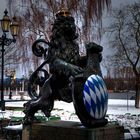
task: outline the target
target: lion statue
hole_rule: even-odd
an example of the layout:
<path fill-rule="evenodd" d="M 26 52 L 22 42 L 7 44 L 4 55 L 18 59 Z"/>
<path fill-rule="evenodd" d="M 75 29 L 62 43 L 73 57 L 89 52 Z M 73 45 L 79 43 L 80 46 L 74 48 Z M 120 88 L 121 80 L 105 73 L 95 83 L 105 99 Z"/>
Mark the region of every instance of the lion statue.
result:
<path fill-rule="evenodd" d="M 32 46 L 32 50 L 35 55 L 39 57 L 44 56 L 44 61 L 32 74 L 29 79 L 28 88 L 28 92 L 31 98 L 31 100 L 24 104 L 25 110 L 24 109 L 25 114 L 24 123 L 31 123 L 34 119 L 34 115 L 38 110 L 42 110 L 46 117 L 49 117 L 53 108 L 55 100 L 61 100 L 69 103 L 74 100 L 72 95 L 74 91 L 74 87 L 80 90 L 76 92 L 77 96 L 81 91 L 81 87 L 89 75 L 93 74 L 97 74 L 101 76 L 101 72 L 100 67 L 102 47 L 93 42 L 86 45 L 87 55 L 82 58 L 79 54 L 79 46 L 76 40 L 78 38 L 78 34 L 76 32 L 76 27 L 75 22 L 73 17 L 69 15 L 65 15 L 62 11 L 56 14 L 56 18 L 54 22 L 52 30 L 52 35 L 50 41 L 51 42 L 47 42 L 43 39 L 39 39 L 34 42 Z M 92 124 L 90 120 L 87 124 L 86 122 L 87 116 L 83 121 L 86 126 L 91 127 L 95 122 L 92 117 Z M 39 95 L 36 94 L 35 85 L 39 85 L 40 87 Z M 45 43 L 49 47 L 44 48 L 38 44 L 41 42 Z M 43 68 L 47 63 L 49 66 L 49 72 Z M 105 125 L 107 121 L 103 118 L 100 122 Z M 40 71 L 44 73 L 44 77 L 39 75 Z M 74 86 L 73 88 L 73 84 L 75 84 Z M 81 114 L 83 113 L 78 113 Z"/>

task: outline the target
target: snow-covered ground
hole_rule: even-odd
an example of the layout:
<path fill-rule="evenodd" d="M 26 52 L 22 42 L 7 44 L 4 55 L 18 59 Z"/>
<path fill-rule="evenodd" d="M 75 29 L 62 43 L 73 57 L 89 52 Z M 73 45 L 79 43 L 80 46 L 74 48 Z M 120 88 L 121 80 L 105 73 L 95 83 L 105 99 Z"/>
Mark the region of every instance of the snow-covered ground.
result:
<path fill-rule="evenodd" d="M 119 114 L 123 114 L 122 115 L 126 113 L 136 114 L 140 114 L 140 109 L 135 108 L 135 101 L 133 100 L 127 100 L 113 99 L 109 99 L 108 102 L 108 109 L 107 114 L 113 114 L 115 115 Z M 74 108 L 73 103 L 68 103 L 61 101 L 55 101 L 54 108 L 55 109 L 62 110 L 66 112 L 69 112 L 73 113 L 75 112 Z M 16 102 L 6 102 L 6 106 L 17 107 L 23 107 L 23 104 L 27 101 L 18 101 Z"/>
<path fill-rule="evenodd" d="M 127 100 L 113 99 L 109 99 L 108 102 L 108 107 L 107 114 L 112 115 L 125 115 L 126 113 L 130 113 L 131 115 L 136 114 L 136 115 L 140 114 L 140 109 L 138 109 L 134 107 L 135 103 L 135 101 L 133 100 Z M 73 104 L 74 103 L 68 103 L 61 101 L 55 101 L 54 108 L 53 112 L 52 110 L 52 115 L 57 115 L 61 116 L 62 119 L 69 120 L 69 118 L 74 118 L 72 119 L 78 120 L 78 119 L 75 114 L 75 110 Z M 22 107 L 23 105 L 26 101 L 19 102 L 19 101 L 17 102 L 6 102 L 6 106 L 17 107 Z"/>
<path fill-rule="evenodd" d="M 138 128 L 140 128 L 140 109 L 135 108 L 135 101 L 133 100 L 128 100 L 122 99 L 124 100 L 116 99 L 109 99 L 108 102 L 108 107 L 107 114 L 109 122 L 114 122 L 119 123 L 119 124 L 124 126 L 125 130 L 129 130 L 129 133 L 125 133 L 125 139 L 130 139 L 135 137 L 139 139 L 140 137 L 140 130 L 138 131 L 135 130 Z M 75 113 L 75 109 L 74 108 L 73 103 L 68 103 L 60 101 L 55 101 L 53 110 L 51 113 L 52 116 L 58 116 L 62 119 L 60 120 L 75 121 L 80 121 Z M 21 111 L 10 111 L 6 110 L 3 114 L 3 112 L 0 113 L 0 117 L 3 117 L 8 118 L 12 116 L 19 117 L 24 117 L 24 113 Z M 17 101 L 15 102 L 6 102 L 6 106 L 16 107 L 23 107 L 23 104 L 28 101 Z M 20 97 L 15 97 L 13 98 L 17 99 Z M 39 113 L 39 114 L 44 115 L 43 113 Z"/>

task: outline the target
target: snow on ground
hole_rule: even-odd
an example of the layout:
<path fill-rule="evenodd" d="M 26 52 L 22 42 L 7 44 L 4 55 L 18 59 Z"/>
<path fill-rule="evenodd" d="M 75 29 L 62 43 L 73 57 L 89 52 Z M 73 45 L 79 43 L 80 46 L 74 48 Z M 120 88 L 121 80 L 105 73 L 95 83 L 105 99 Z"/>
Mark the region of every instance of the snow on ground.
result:
<path fill-rule="evenodd" d="M 124 114 L 130 113 L 132 115 L 136 115 L 140 114 L 140 109 L 138 109 L 134 107 L 135 103 L 135 101 L 133 100 L 127 100 L 113 99 L 109 99 L 108 102 L 108 107 L 107 114 L 111 116 L 114 116 L 114 117 L 116 120 L 115 115 L 117 116 L 122 115 L 126 115 Z M 54 108 L 52 112 L 51 113 L 52 116 L 60 116 L 62 120 L 68 120 L 79 121 L 78 117 L 75 115 L 75 111 L 73 103 L 68 103 L 61 101 L 55 101 L 54 106 Z M 19 101 L 17 102 L 6 102 L 6 106 L 17 107 L 23 107 L 23 104 L 28 101 L 24 101 L 20 102 Z M 15 112 L 17 113 L 15 113 L 12 115 L 19 116 L 24 116 L 24 115 L 23 111 L 22 113 Z M 9 113 L 7 112 L 5 116 L 7 116 L 11 113 L 9 111 Z"/>
<path fill-rule="evenodd" d="M 113 115 L 117 114 L 115 115 L 119 114 L 123 114 L 122 115 L 126 113 L 136 114 L 140 114 L 140 109 L 135 108 L 135 101 L 133 100 L 127 100 L 113 99 L 109 99 L 108 102 L 108 109 L 107 114 L 115 114 Z M 74 113 L 75 112 L 74 108 L 73 103 L 68 103 L 61 101 L 55 101 L 54 105 L 54 109 L 62 110 L 66 112 Z M 19 101 L 17 102 L 6 102 L 6 106 L 17 107 L 22 107 L 23 105 L 26 101 L 19 102 Z"/>
<path fill-rule="evenodd" d="M 116 99 L 109 99 L 108 102 L 107 119 L 111 122 L 119 123 L 120 125 L 124 126 L 125 130 L 129 130 L 129 133 L 125 133 L 125 139 L 135 137 L 135 135 L 137 136 L 136 138 L 140 139 L 140 132 L 135 129 L 140 128 L 140 109 L 135 108 L 135 101 L 133 100 L 128 100 L 122 99 L 124 100 Z M 51 113 L 52 116 L 58 116 L 62 119 L 60 120 L 73 121 L 80 121 L 75 113 L 75 109 L 74 108 L 73 103 L 68 103 L 61 101 L 55 101 L 53 110 Z M 24 117 L 24 113 L 20 111 L 14 111 L 14 112 L 6 110 L 6 113 L 0 113 L 0 117 L 8 117 L 13 116 L 20 117 Z M 24 101 L 20 102 L 19 101 L 17 102 L 6 102 L 6 106 L 17 107 L 23 107 L 23 104 L 28 101 Z M 40 113 L 42 116 L 43 114 L 42 112 L 42 114 Z"/>
<path fill-rule="evenodd" d="M 115 114 L 113 115 L 117 114 L 116 115 L 118 114 L 122 114 L 123 115 L 127 113 L 136 114 L 140 114 L 140 109 L 136 108 L 135 107 L 135 101 L 133 100 L 127 100 L 113 99 L 109 99 L 108 104 L 108 109 L 107 114 Z"/>

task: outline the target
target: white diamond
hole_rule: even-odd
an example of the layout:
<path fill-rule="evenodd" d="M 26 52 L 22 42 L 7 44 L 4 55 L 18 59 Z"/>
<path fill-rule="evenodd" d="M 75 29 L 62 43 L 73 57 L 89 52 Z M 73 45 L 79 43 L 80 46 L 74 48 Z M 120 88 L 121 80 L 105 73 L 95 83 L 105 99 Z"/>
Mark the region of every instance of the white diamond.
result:
<path fill-rule="evenodd" d="M 88 80 L 89 81 L 92 83 L 94 83 L 92 81 L 92 77 L 89 77 Z"/>
<path fill-rule="evenodd" d="M 105 94 L 107 91 L 105 84 L 102 84 Z"/>
<path fill-rule="evenodd" d="M 91 104 L 91 98 L 88 93 L 84 91 L 85 99 L 89 104 L 90 106 Z"/>
<path fill-rule="evenodd" d="M 92 109 L 90 110 L 90 114 L 93 118 L 95 115 Z"/>
<path fill-rule="evenodd" d="M 101 94 L 98 88 L 95 86 L 95 91 L 97 96 L 100 101 L 101 101 Z"/>
<path fill-rule="evenodd" d="M 105 94 L 103 89 L 101 85 L 99 85 L 100 92 L 105 99 Z"/>
<path fill-rule="evenodd" d="M 97 81 L 98 81 L 98 80 L 96 76 L 97 75 L 92 75 L 92 78 Z"/>
<path fill-rule="evenodd" d="M 95 104 L 96 104 L 96 95 L 93 90 L 89 88 L 90 89 L 90 93 L 91 97 Z"/>

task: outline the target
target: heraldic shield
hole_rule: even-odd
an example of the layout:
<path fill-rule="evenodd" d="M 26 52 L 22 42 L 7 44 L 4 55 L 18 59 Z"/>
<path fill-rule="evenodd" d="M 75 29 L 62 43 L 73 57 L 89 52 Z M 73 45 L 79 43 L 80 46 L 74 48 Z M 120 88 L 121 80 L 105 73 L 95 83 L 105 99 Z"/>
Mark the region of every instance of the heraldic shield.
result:
<path fill-rule="evenodd" d="M 106 86 L 103 79 L 102 80 L 101 76 L 93 74 L 94 75 L 90 75 L 87 79 L 83 79 L 83 77 L 78 77 L 73 80 L 73 101 L 76 112 L 76 113 L 83 124 L 85 126 L 89 128 L 102 126 L 107 124 L 107 119 L 106 121 L 105 116 L 107 111 L 108 99 L 108 94 Z M 80 81 L 83 80 L 83 83 Z M 81 84 L 81 85 L 78 84 L 82 83 Z"/>

